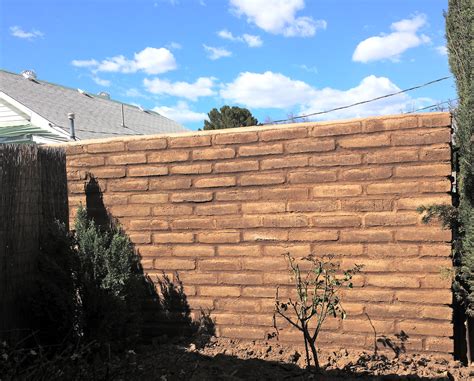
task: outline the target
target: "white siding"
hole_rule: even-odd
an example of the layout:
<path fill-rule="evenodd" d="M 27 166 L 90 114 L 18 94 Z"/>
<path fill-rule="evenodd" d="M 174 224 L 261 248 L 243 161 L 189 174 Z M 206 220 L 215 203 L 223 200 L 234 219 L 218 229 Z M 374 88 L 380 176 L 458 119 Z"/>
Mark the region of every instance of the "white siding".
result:
<path fill-rule="evenodd" d="M 29 116 L 20 111 L 15 108 L 8 103 L 1 99 L 0 100 L 0 127 L 16 126 L 29 124 Z"/>

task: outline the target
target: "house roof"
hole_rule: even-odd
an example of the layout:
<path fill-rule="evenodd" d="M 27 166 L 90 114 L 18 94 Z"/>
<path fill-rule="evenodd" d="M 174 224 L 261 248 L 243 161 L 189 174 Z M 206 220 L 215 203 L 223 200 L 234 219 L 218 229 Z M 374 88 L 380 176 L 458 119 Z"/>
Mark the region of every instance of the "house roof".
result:
<path fill-rule="evenodd" d="M 143 110 L 138 107 L 109 99 L 96 95 L 82 92 L 78 90 L 35 79 L 27 79 L 20 75 L 0 70 L 0 92 L 5 94 L 28 109 L 50 122 L 54 127 L 58 127 L 69 134 L 69 126 L 68 113 L 75 113 L 75 127 L 76 137 L 80 139 L 91 139 L 121 135 L 140 135 L 182 132 L 187 131 L 183 126 L 153 111 Z M 122 126 L 122 106 L 125 126 Z"/>

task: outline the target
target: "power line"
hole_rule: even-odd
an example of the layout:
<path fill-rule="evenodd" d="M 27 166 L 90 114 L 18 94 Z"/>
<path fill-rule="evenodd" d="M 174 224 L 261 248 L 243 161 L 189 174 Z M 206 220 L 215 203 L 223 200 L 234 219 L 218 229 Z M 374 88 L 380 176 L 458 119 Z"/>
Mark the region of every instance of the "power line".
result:
<path fill-rule="evenodd" d="M 263 125 L 269 124 L 273 124 L 283 122 L 292 121 L 295 119 L 299 119 L 308 117 L 318 115 L 324 114 L 349 108 L 379 100 L 397 95 L 411 91 L 428 86 L 432 84 L 437 83 L 443 81 L 452 77 L 453 76 L 447 76 L 445 77 L 439 78 L 425 83 L 420 85 L 415 86 L 393 93 L 391 93 L 371 99 L 358 102 L 352 104 L 331 109 L 313 113 L 297 116 L 291 118 L 273 121 L 270 123 L 263 123 Z"/>
<path fill-rule="evenodd" d="M 460 98 L 455 98 L 457 99 L 449 100 L 445 101 L 434 104 L 421 108 L 416 109 L 411 111 L 405 112 L 405 114 L 413 113 L 424 110 L 436 107 L 443 104 L 447 104 L 458 101 L 459 99 Z"/>

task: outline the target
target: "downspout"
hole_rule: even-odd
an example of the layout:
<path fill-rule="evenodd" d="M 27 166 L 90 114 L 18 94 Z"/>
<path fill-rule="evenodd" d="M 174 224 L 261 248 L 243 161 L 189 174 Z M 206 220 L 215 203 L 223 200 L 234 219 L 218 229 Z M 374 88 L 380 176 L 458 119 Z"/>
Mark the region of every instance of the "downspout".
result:
<path fill-rule="evenodd" d="M 74 124 L 75 114 L 73 113 L 68 113 L 68 115 L 67 115 L 70 122 L 70 139 L 72 140 L 76 140 L 75 132 L 75 128 Z"/>

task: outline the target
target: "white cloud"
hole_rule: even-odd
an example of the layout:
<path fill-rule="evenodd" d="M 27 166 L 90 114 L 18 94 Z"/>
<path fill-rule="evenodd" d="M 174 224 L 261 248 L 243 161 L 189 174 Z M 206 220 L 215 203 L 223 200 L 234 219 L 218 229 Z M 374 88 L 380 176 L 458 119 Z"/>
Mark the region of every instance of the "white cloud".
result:
<path fill-rule="evenodd" d="M 217 31 L 218 36 L 224 39 L 225 39 L 236 42 L 241 42 L 245 43 L 250 47 L 260 47 L 264 44 L 260 36 L 256 35 L 246 34 L 241 35 L 243 36 L 235 36 L 229 31 L 225 29 L 222 30 L 218 32 Z"/>
<path fill-rule="evenodd" d="M 424 34 L 417 34 L 418 30 L 426 24 L 426 16 L 421 14 L 408 19 L 404 19 L 391 24 L 392 33 L 369 37 L 358 44 L 353 54 L 353 61 L 366 63 L 372 61 L 387 59 L 398 61 L 401 54 L 407 50 L 430 42 L 430 38 Z"/>
<path fill-rule="evenodd" d="M 435 50 L 441 55 L 446 56 L 448 53 L 447 47 L 444 45 L 439 46 L 435 47 Z"/>
<path fill-rule="evenodd" d="M 129 97 L 138 97 L 147 98 L 147 96 L 141 93 L 138 89 L 134 88 L 130 88 L 125 91 L 125 95 Z"/>
<path fill-rule="evenodd" d="M 101 72 L 109 72 L 132 73 L 142 71 L 148 74 L 161 74 L 176 69 L 177 65 L 173 55 L 167 48 L 156 48 L 148 47 L 134 54 L 134 59 L 129 59 L 122 55 L 115 56 L 101 61 L 100 62 L 94 59 L 86 60 L 73 60 L 71 65 L 78 67 L 86 67 L 91 69 L 94 73 Z"/>
<path fill-rule="evenodd" d="M 176 105 L 171 107 L 165 106 L 160 106 L 153 108 L 153 110 L 164 116 L 176 121 L 180 123 L 195 122 L 202 122 L 208 119 L 207 114 L 193 111 L 189 109 L 189 105 L 183 101 L 179 101 Z"/>
<path fill-rule="evenodd" d="M 29 32 L 22 29 L 21 27 L 17 26 L 13 26 L 11 27 L 10 28 L 10 32 L 12 36 L 23 39 L 32 40 L 36 39 L 37 38 L 44 37 L 44 33 L 38 30 L 33 29 L 33 30 Z"/>
<path fill-rule="evenodd" d="M 97 84 L 101 86 L 108 87 L 111 85 L 111 81 L 109 80 L 103 79 L 99 77 L 95 76 L 92 76 L 93 81 Z"/>
<path fill-rule="evenodd" d="M 297 67 L 309 73 L 318 74 L 318 70 L 317 67 L 313 66 L 309 66 L 305 64 L 300 64 L 302 65 L 297 65 Z"/>
<path fill-rule="evenodd" d="M 189 99 L 194 101 L 198 99 L 198 97 L 209 96 L 216 94 L 213 89 L 215 78 L 211 77 L 199 77 L 194 83 L 190 83 L 181 81 L 177 82 L 171 82 L 167 80 L 163 80 L 158 78 L 150 79 L 145 78 L 143 83 L 146 89 L 150 92 L 154 94 L 175 96 Z"/>
<path fill-rule="evenodd" d="M 166 46 L 168 49 L 177 50 L 182 49 L 182 45 L 179 43 L 173 41 L 171 42 Z"/>
<path fill-rule="evenodd" d="M 246 72 L 242 73 L 232 82 L 224 85 L 220 92 L 221 97 L 231 103 L 241 104 L 250 108 L 274 108 L 290 110 L 297 110 L 297 114 L 304 114 L 326 110 L 370 99 L 401 90 L 386 77 L 367 76 L 355 87 L 345 90 L 334 89 L 329 87 L 318 89 L 302 81 L 292 79 L 282 74 L 268 71 L 264 73 L 254 73 Z M 414 99 L 405 93 L 396 96 L 354 107 L 318 116 L 317 119 L 325 119 L 348 118 L 375 115 L 398 113 L 423 105 L 433 100 L 420 98 Z"/>
<path fill-rule="evenodd" d="M 253 23 L 265 31 L 274 34 L 280 34 L 289 37 L 313 37 L 318 29 L 326 29 L 327 25 L 326 20 L 315 20 L 311 17 L 307 16 L 301 16 L 297 17 L 296 13 L 304 8 L 305 4 L 304 0 L 230 0 L 231 10 L 239 16 L 244 15 L 249 23 Z"/>
<path fill-rule="evenodd" d="M 217 47 L 213 47 L 203 44 L 203 46 L 207 53 L 208 58 L 212 60 L 216 60 L 225 57 L 230 57 L 232 54 L 232 52 L 227 50 L 224 48 Z"/>

